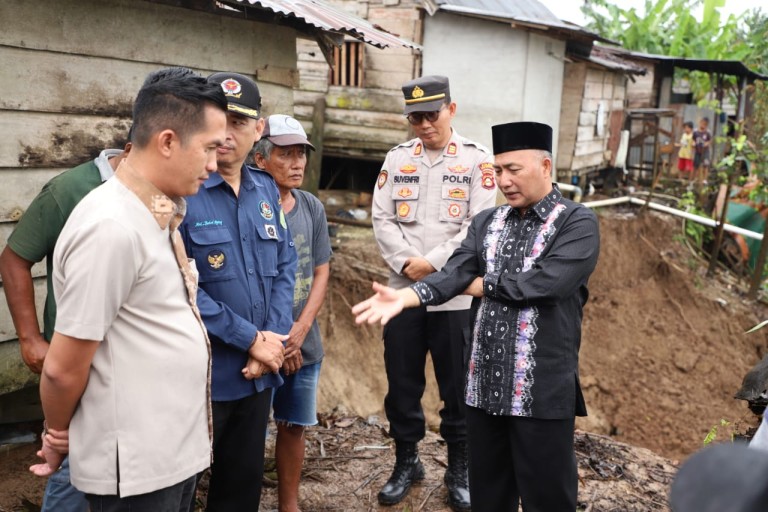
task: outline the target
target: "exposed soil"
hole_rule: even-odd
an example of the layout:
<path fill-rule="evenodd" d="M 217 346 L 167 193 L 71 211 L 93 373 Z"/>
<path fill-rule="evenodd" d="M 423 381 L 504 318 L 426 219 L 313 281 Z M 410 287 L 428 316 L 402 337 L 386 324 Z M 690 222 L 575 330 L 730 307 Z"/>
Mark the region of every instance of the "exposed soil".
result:
<path fill-rule="evenodd" d="M 744 375 L 768 350 L 766 330 L 748 336 L 742 332 L 767 316 L 768 308 L 746 302 L 727 280 L 704 278 L 703 265 L 675 236 L 680 232 L 680 222 L 654 213 L 600 211 L 602 246 L 597 269 L 590 282 L 591 299 L 585 311 L 581 357 L 581 375 L 590 416 L 577 422 L 582 432 L 577 437 L 580 477 L 580 506 L 591 511 L 666 511 L 666 493 L 677 462 L 699 449 L 709 429 L 726 419 L 731 424 L 720 429 L 718 439 L 756 424 L 745 404 L 732 399 Z M 386 435 L 382 404 L 386 392 L 380 328 L 355 326 L 348 307 L 369 295 L 371 279 L 385 281 L 387 273 L 369 229 L 341 226 L 336 244 L 329 295 L 320 317 L 326 351 L 319 396 L 319 410 L 325 411 L 321 425 L 307 432 L 307 457 L 300 500 L 303 511 L 348 510 L 378 510 L 375 494 L 386 479 L 395 453 Z M 34 460 L 34 446 L 27 445 L 0 452 L 0 511 L 36 510 L 41 500 L 43 482 L 26 473 L 26 467 Z M 430 431 L 420 447 L 427 467 L 427 479 L 411 493 L 406 503 L 386 510 L 447 511 L 442 480 L 446 458 L 440 436 Z M 424 403 L 431 429 L 436 429 L 440 404 L 431 371 Z M 262 510 L 275 510 L 276 496 L 268 469 Z"/>

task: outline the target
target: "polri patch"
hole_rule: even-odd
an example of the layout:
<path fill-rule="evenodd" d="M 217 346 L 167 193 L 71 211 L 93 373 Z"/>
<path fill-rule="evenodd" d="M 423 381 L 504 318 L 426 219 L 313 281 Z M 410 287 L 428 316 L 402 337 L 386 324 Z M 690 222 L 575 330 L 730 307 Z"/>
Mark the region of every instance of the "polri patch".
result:
<path fill-rule="evenodd" d="M 448 215 L 453 218 L 457 218 L 460 216 L 461 212 L 461 206 L 455 203 L 451 203 L 448 207 Z"/>
<path fill-rule="evenodd" d="M 259 207 L 261 215 L 265 220 L 273 220 L 274 214 L 271 205 L 266 201 L 262 201 L 259 203 Z"/>
<path fill-rule="evenodd" d="M 275 225 L 271 224 L 265 224 L 265 230 L 269 238 L 277 240 L 278 238 L 277 229 Z"/>
<path fill-rule="evenodd" d="M 381 170 L 378 177 L 377 182 L 377 186 L 380 190 L 386 183 L 388 178 L 388 172 L 385 170 Z"/>
<path fill-rule="evenodd" d="M 481 183 L 483 188 L 488 189 L 494 189 L 495 185 L 494 175 L 493 172 L 483 171 L 482 176 Z"/>
<path fill-rule="evenodd" d="M 398 215 L 401 217 L 407 217 L 410 212 L 410 207 L 407 203 L 403 202 L 398 208 Z"/>
<path fill-rule="evenodd" d="M 221 250 L 216 249 L 209 252 L 207 258 L 208 263 L 211 269 L 215 270 L 219 270 L 223 268 L 226 260 L 225 255 Z"/>
<path fill-rule="evenodd" d="M 221 84 L 222 89 L 226 96 L 232 96 L 238 98 L 241 96 L 241 92 L 242 88 L 239 82 L 231 78 L 224 80 Z"/>

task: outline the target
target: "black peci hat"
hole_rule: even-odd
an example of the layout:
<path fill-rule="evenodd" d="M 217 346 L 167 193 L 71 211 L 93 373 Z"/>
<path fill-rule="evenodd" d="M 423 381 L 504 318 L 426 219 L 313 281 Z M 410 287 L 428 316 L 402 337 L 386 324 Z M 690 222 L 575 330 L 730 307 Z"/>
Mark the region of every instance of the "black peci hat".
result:
<path fill-rule="evenodd" d="M 409 81 L 402 86 L 402 90 L 405 98 L 405 103 L 404 114 L 409 114 L 413 112 L 423 112 L 438 111 L 446 100 L 450 100 L 450 92 L 449 81 L 447 77 L 434 75 L 436 76 L 425 76 Z"/>
<path fill-rule="evenodd" d="M 520 150 L 531 149 L 542 150 L 552 152 L 552 128 L 546 124 L 534 122 L 513 122 L 504 124 L 492 126 L 492 132 L 493 152 L 495 155 L 507 152 Z"/>
<path fill-rule="evenodd" d="M 261 97 L 257 84 L 250 78 L 242 74 L 221 72 L 212 74 L 208 78 L 209 82 L 220 84 L 228 102 L 228 110 L 242 115 L 256 119 L 259 117 L 261 109 Z"/>

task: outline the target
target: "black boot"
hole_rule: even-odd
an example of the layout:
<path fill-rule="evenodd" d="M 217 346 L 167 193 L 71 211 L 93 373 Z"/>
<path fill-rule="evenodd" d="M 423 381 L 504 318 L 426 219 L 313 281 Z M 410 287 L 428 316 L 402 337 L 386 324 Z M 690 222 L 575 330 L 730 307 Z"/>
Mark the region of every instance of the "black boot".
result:
<path fill-rule="evenodd" d="M 444 477 L 444 481 L 448 491 L 448 502 L 451 509 L 457 512 L 467 512 L 471 511 L 470 493 L 468 482 L 468 463 L 467 446 L 465 442 L 448 443 L 448 467 Z"/>
<path fill-rule="evenodd" d="M 400 502 L 407 494 L 413 483 L 424 479 L 425 473 L 424 468 L 419 458 L 416 443 L 400 442 L 396 441 L 396 461 L 393 473 L 385 485 L 378 494 L 378 502 L 382 505 L 394 505 Z"/>

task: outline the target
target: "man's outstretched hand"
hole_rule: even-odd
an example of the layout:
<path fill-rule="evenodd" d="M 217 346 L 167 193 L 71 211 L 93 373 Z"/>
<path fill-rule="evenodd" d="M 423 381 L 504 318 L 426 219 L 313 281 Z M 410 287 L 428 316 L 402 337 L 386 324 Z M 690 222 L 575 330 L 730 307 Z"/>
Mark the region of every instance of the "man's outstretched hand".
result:
<path fill-rule="evenodd" d="M 352 308 L 352 312 L 356 317 L 355 321 L 358 325 L 364 323 L 373 324 L 379 322 L 384 325 L 391 319 L 396 316 L 406 307 L 412 307 L 418 304 L 418 299 L 415 293 L 409 288 L 398 290 L 388 287 L 373 281 L 372 287 L 375 293 L 372 297 L 357 304 Z"/>

